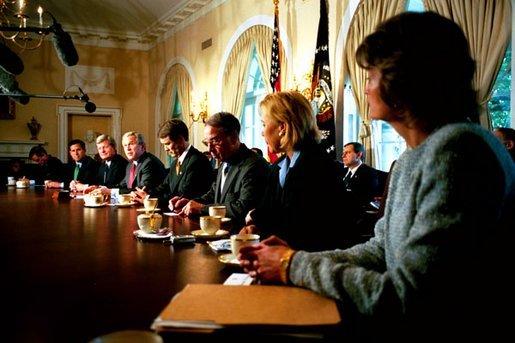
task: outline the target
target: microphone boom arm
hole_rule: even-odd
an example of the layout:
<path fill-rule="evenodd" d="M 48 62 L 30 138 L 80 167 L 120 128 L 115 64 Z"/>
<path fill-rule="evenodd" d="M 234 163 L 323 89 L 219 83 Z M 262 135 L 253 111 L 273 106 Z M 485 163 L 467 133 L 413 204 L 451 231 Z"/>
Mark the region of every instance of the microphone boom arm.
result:
<path fill-rule="evenodd" d="M 96 111 L 96 106 L 90 99 L 86 93 L 85 93 L 79 88 L 81 92 L 77 95 L 68 95 L 64 94 L 60 95 L 44 94 L 31 94 L 9 93 L 0 93 L 0 96 L 7 96 L 13 98 L 46 98 L 51 99 L 78 100 L 84 103 L 85 110 L 89 113 L 92 113 Z"/>
<path fill-rule="evenodd" d="M 63 95 L 41 94 L 27 94 L 7 93 L 0 93 L 0 96 L 17 97 L 21 97 L 38 98 L 59 99 L 69 100 L 70 99 L 82 101 L 88 101 L 89 99 L 86 94 L 78 95 Z"/>

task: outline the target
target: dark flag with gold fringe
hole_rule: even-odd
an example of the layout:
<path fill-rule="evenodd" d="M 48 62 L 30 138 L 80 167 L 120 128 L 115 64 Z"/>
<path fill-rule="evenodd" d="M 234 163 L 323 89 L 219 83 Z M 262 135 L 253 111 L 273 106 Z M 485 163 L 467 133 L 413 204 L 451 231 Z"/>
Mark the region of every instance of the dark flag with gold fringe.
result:
<path fill-rule="evenodd" d="M 279 7 L 278 9 L 279 0 L 273 0 L 274 6 L 274 29 L 272 43 L 271 62 L 270 79 L 270 83 L 272 88 L 272 92 L 281 91 L 281 82 L 280 79 L 281 75 L 280 52 L 281 54 L 280 44 L 279 17 Z M 270 163 L 274 163 L 278 158 L 277 154 L 271 152 L 269 147 L 267 145 L 267 153 L 268 159 Z"/>
<path fill-rule="evenodd" d="M 317 120 L 317 124 L 322 134 L 321 144 L 329 155 L 334 159 L 336 154 L 335 149 L 335 125 L 331 77 L 329 60 L 328 37 L 328 17 L 327 13 L 326 0 L 320 0 L 320 16 L 317 39 L 311 89 L 311 102 L 313 110 Z"/>

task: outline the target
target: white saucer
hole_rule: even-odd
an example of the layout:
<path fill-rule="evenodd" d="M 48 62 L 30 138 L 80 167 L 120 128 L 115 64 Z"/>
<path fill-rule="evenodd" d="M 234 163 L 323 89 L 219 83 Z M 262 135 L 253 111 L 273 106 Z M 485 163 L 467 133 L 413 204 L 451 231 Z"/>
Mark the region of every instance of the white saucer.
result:
<path fill-rule="evenodd" d="M 17 189 L 24 189 L 29 188 L 29 186 L 16 186 Z"/>
<path fill-rule="evenodd" d="M 208 234 L 204 232 L 201 230 L 195 230 L 191 232 L 192 235 L 199 238 L 210 239 L 214 239 L 229 235 L 229 231 L 223 230 L 218 230 L 216 233 L 212 234 Z"/>
<path fill-rule="evenodd" d="M 148 210 L 144 208 L 138 208 L 137 211 L 140 212 L 152 212 L 152 210 Z M 159 208 L 155 208 L 153 211 L 155 212 L 160 211 L 162 210 Z"/>
<path fill-rule="evenodd" d="M 106 206 L 106 203 L 101 204 L 89 205 L 84 204 L 84 207 L 91 208 L 98 208 Z"/>
<path fill-rule="evenodd" d="M 223 263 L 225 264 L 232 265 L 240 266 L 239 262 L 235 256 L 231 253 L 227 253 L 229 254 L 223 254 L 218 257 L 218 260 Z"/>
<path fill-rule="evenodd" d="M 169 239 L 172 235 L 172 231 L 168 231 L 165 235 L 159 234 L 157 234 L 147 233 L 142 230 L 138 230 L 133 232 L 133 233 L 137 238 L 152 239 L 159 239 L 157 240 Z"/>
<path fill-rule="evenodd" d="M 221 219 L 221 222 L 224 223 L 231 221 L 231 218 L 227 217 L 225 217 Z"/>
<path fill-rule="evenodd" d="M 136 202 L 132 202 L 123 204 L 118 203 L 114 204 L 110 204 L 111 206 L 122 207 L 130 207 L 136 204 Z"/>

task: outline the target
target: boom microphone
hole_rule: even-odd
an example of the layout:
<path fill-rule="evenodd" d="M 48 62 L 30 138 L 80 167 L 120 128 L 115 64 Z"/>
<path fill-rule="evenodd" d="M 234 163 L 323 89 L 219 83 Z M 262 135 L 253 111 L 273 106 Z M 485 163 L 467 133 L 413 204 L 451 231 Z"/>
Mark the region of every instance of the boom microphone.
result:
<path fill-rule="evenodd" d="M 85 109 L 88 113 L 92 113 L 96 111 L 96 106 L 93 102 L 87 101 L 85 105 Z"/>
<path fill-rule="evenodd" d="M 53 31 L 52 41 L 57 54 L 62 63 L 67 66 L 73 66 L 78 63 L 79 57 L 71 37 L 68 33 L 64 31 L 61 25 L 53 17 L 53 24 L 50 29 Z"/>
<path fill-rule="evenodd" d="M 14 76 L 3 70 L 3 68 L 0 68 L 0 91 L 4 93 L 16 94 L 9 97 L 13 98 L 16 101 L 23 105 L 29 104 L 30 99 L 27 95 L 27 93 L 20 89 L 19 90 L 18 83 Z"/>
<path fill-rule="evenodd" d="M 24 69 L 24 65 L 22 61 L 17 54 L 12 51 L 9 47 L 2 42 L 0 42 L 0 67 L 7 72 L 11 74 L 19 75 Z"/>
<path fill-rule="evenodd" d="M 96 106 L 94 103 L 89 101 L 90 100 L 88 95 L 79 87 L 78 87 L 80 94 L 78 97 L 78 98 L 81 102 L 85 102 L 85 109 L 88 113 L 92 113 L 96 111 Z"/>

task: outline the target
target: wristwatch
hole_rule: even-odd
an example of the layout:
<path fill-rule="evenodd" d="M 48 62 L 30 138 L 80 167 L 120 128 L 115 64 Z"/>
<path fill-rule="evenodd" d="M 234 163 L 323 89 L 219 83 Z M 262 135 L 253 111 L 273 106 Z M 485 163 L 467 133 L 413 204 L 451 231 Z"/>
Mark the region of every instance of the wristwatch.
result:
<path fill-rule="evenodd" d="M 291 262 L 291 260 L 296 251 L 292 249 L 287 249 L 283 255 L 280 260 L 280 276 L 281 280 L 284 284 L 288 284 L 289 280 L 289 270 Z"/>

